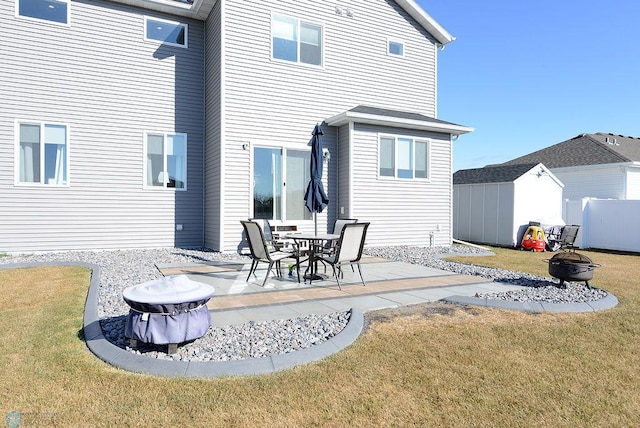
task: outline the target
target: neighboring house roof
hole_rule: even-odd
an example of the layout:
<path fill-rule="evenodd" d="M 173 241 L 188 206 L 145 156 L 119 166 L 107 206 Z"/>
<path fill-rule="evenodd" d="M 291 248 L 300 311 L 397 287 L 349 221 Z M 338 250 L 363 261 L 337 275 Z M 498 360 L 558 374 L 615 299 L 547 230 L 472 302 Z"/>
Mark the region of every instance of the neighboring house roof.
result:
<path fill-rule="evenodd" d="M 352 122 L 394 127 L 399 127 L 418 130 L 446 133 L 455 135 L 459 135 L 471 132 L 475 129 L 429 117 L 418 113 L 401 111 L 360 105 L 325 120 L 329 126 L 340 126 Z"/>
<path fill-rule="evenodd" d="M 538 163 L 530 164 L 507 165 L 493 166 L 489 166 L 482 168 L 459 170 L 453 174 L 453 185 L 470 184 L 507 183 L 514 181 L 538 165 Z"/>
<path fill-rule="evenodd" d="M 201 20 L 206 20 L 209 14 L 218 0 L 108 0 L 111 1 L 132 5 L 143 8 Z M 455 37 L 448 32 L 413 0 L 395 0 L 400 7 L 415 20 L 442 45 L 444 45 L 455 40 Z M 355 9 L 353 13 L 357 14 L 359 10 Z M 334 6 L 328 3 L 330 7 Z"/>
<path fill-rule="evenodd" d="M 626 136 L 602 133 L 582 134 L 568 140 L 506 162 L 500 165 L 511 165 L 535 163 L 542 163 L 549 168 L 556 168 L 591 165 L 634 162 L 640 162 L 640 139 Z"/>

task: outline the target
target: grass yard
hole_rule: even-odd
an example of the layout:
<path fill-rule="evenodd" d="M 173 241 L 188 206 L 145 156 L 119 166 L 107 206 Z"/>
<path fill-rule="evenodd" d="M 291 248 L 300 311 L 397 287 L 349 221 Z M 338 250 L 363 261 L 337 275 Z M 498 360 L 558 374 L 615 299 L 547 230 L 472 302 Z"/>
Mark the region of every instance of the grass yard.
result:
<path fill-rule="evenodd" d="M 371 313 L 367 331 L 354 345 L 324 361 L 267 376 L 206 380 L 168 379 L 128 373 L 100 362 L 88 351 L 79 336 L 83 307 L 90 275 L 86 269 L 70 267 L 44 267 L 0 271 L 0 413 L 19 412 L 23 425 L 64 426 L 334 426 L 549 426 L 637 426 L 640 416 L 640 256 L 581 251 L 603 267 L 596 269 L 592 284 L 609 290 L 619 298 L 620 305 L 612 310 L 588 314 L 534 314 L 441 304 L 432 304 Z M 548 266 L 540 260 L 551 256 L 497 248 L 495 257 L 470 257 L 459 261 L 546 274 Z"/>

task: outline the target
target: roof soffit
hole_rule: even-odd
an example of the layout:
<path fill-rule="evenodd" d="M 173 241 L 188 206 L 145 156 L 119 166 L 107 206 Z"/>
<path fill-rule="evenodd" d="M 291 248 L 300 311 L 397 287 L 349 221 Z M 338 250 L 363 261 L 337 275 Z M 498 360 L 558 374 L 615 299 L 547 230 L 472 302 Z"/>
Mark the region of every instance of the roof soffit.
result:
<path fill-rule="evenodd" d="M 218 0 L 193 0 L 192 2 L 177 0 L 109 0 L 109 1 L 161 12 L 173 15 L 200 20 L 206 20 L 217 1 Z"/>
<path fill-rule="evenodd" d="M 395 0 L 397 4 L 401 7 L 427 31 L 442 45 L 445 45 L 455 40 L 455 37 L 453 36 L 422 8 L 413 0 Z"/>
<path fill-rule="evenodd" d="M 404 117 L 386 114 L 379 114 L 357 111 L 357 107 L 324 120 L 330 126 L 340 126 L 351 122 L 374 125 L 417 130 L 444 133 L 454 135 L 460 135 L 473 132 L 474 128 L 464 126 L 429 118 L 425 116 L 421 118 L 413 117 Z M 422 116 L 413 114 L 412 116 Z"/>

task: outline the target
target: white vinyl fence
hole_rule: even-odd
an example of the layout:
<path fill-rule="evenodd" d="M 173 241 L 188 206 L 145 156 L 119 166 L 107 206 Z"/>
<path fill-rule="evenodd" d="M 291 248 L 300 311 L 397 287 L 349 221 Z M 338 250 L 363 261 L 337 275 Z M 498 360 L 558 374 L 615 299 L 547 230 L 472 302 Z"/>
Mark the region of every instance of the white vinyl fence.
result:
<path fill-rule="evenodd" d="M 575 245 L 581 248 L 592 248 L 636 252 L 640 252 L 640 200 L 617 200 L 584 198 L 580 200 L 565 200 L 563 210 L 563 218 L 566 224 L 580 224 L 580 231 L 576 240 Z"/>

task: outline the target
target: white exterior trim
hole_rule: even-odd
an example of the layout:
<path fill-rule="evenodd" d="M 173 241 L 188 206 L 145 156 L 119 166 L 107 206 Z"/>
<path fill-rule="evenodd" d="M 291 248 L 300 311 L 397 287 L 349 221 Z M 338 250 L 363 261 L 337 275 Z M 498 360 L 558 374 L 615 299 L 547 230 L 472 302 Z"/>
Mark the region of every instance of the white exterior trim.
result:
<path fill-rule="evenodd" d="M 391 57 L 403 59 L 406 55 L 407 47 L 407 43 L 402 39 L 394 37 L 387 37 L 386 40 L 386 54 Z M 400 55 L 394 54 L 390 52 L 390 43 L 394 43 L 402 45 L 402 54 Z"/>
<path fill-rule="evenodd" d="M 378 180 L 387 180 L 403 182 L 417 181 L 426 182 L 430 182 L 432 174 L 432 155 L 431 151 L 432 143 L 432 139 L 407 135 L 396 134 L 383 132 L 379 132 L 377 136 L 377 169 L 376 174 Z M 412 140 L 412 172 L 414 176 L 411 178 L 402 178 L 398 177 L 398 142 L 399 139 L 408 139 Z M 383 138 L 389 138 L 394 140 L 394 176 L 384 176 L 380 175 L 380 140 Z M 415 170 L 416 159 L 415 155 L 417 142 L 427 143 L 427 177 L 415 177 L 416 168 Z"/>
<path fill-rule="evenodd" d="M 622 163 L 618 163 L 600 164 L 588 165 L 572 166 L 566 167 L 550 168 L 557 172 L 568 172 L 580 170 L 581 171 L 587 170 L 591 170 L 604 169 L 614 167 L 620 167 L 621 169 L 625 167 L 634 168 L 640 168 L 640 162 L 626 162 Z"/>
<path fill-rule="evenodd" d="M 220 197 L 218 201 L 219 207 L 218 241 L 217 248 L 222 250 L 225 240 L 225 227 L 224 219 L 225 205 L 227 191 L 226 186 L 226 180 L 223 179 L 226 173 L 226 122 L 226 95 L 227 91 L 226 84 L 227 80 L 226 75 L 226 45 L 223 41 L 220 46 L 220 109 L 219 113 L 220 117 Z M 218 0 L 220 3 L 220 38 L 222 41 L 226 40 L 227 27 L 225 0 Z M 205 183 L 205 190 L 202 197 L 206 199 L 207 192 Z M 206 225 L 203 225 L 203 235 L 206 230 Z M 203 149 L 206 150 L 206 140 Z M 250 171 L 252 171 L 253 165 L 252 162 Z M 253 150 L 250 144 L 249 150 Z M 251 180 L 249 180 L 249 186 L 251 186 Z M 253 160 L 250 153 L 251 163 Z M 206 207 L 205 202 L 202 207 Z M 204 244 L 207 239 L 203 239 Z M 206 216 L 203 217 L 206 222 Z"/>
<path fill-rule="evenodd" d="M 70 125 L 67 123 L 63 123 L 55 121 L 39 120 L 41 121 L 16 119 L 14 123 L 14 185 L 18 187 L 60 188 L 70 187 L 71 183 L 70 158 Z M 40 174 L 44 175 L 44 162 L 45 164 L 44 148 L 45 142 L 43 138 L 44 134 L 44 129 L 46 125 L 64 126 L 66 133 L 66 139 L 65 143 L 66 153 L 65 165 L 66 177 L 66 184 L 49 184 L 41 182 L 37 183 L 31 182 L 20 182 L 19 178 L 20 174 L 20 124 L 39 125 L 40 141 Z M 40 181 L 44 180 L 43 176 Z"/>
<path fill-rule="evenodd" d="M 156 191 L 187 191 L 188 185 L 188 133 L 170 132 L 165 132 L 143 131 L 143 184 L 142 188 L 145 190 Z M 158 186 L 151 186 L 147 184 L 147 164 L 148 136 L 151 135 L 163 135 L 163 168 L 167 168 L 167 137 L 171 135 L 179 136 L 183 136 L 185 140 L 184 163 L 184 187 L 182 188 L 169 187 L 164 185 L 162 187 Z M 161 171 L 165 174 L 169 173 L 166 171 Z"/>
<path fill-rule="evenodd" d="M 354 122 L 366 124 L 393 127 L 397 127 L 407 129 L 445 133 L 455 135 L 460 135 L 473 132 L 474 128 L 459 125 L 434 122 L 430 122 L 419 120 L 377 115 L 357 112 L 347 111 L 329 118 L 324 121 L 331 126 L 339 126 L 350 122 Z"/>
<path fill-rule="evenodd" d="M 38 18 L 20 15 L 19 12 L 19 6 L 20 0 L 15 0 L 15 17 L 19 19 L 24 19 L 29 21 L 36 22 L 58 26 L 69 27 L 71 26 L 71 0 L 55 0 L 67 4 L 66 23 L 57 22 L 41 18 Z"/>
<path fill-rule="evenodd" d="M 191 18 L 201 20 L 206 20 L 217 1 L 222 1 L 220 0 L 194 0 L 193 4 L 183 3 L 172 0 L 109 0 L 114 2 L 134 6 L 145 9 L 157 11 L 169 14 Z"/>
<path fill-rule="evenodd" d="M 169 20 L 157 18 L 145 15 L 144 17 L 143 34 L 144 41 L 147 42 L 176 47 L 188 49 L 189 29 L 188 24 L 176 21 Z M 148 23 L 150 20 L 162 23 L 170 24 L 178 26 L 182 26 L 184 29 L 184 44 L 174 43 L 161 40 L 157 39 L 149 38 L 147 36 Z"/>
<path fill-rule="evenodd" d="M 424 28 L 435 37 L 435 38 L 442 46 L 455 40 L 455 38 L 427 13 L 413 0 L 395 0 L 397 4 L 401 7 Z"/>
<path fill-rule="evenodd" d="M 286 12 L 282 12 L 272 9 L 271 12 L 269 41 L 270 49 L 270 57 L 271 61 L 288 65 L 296 66 L 309 67 L 315 69 L 324 69 L 325 65 L 325 55 L 326 47 L 325 43 L 326 25 L 324 21 L 313 21 L 304 19 Z M 274 16 L 279 16 L 285 18 L 295 19 L 297 22 L 298 37 L 297 44 L 297 62 L 276 58 L 273 57 L 273 40 Z M 302 62 L 300 59 L 300 42 L 301 34 L 300 27 L 302 23 L 318 26 L 321 28 L 321 52 L 320 65 L 318 65 Z"/>

